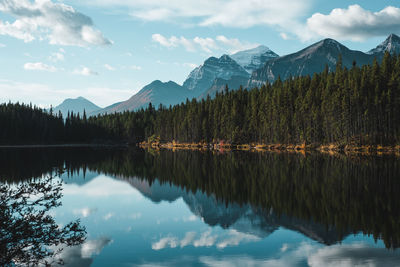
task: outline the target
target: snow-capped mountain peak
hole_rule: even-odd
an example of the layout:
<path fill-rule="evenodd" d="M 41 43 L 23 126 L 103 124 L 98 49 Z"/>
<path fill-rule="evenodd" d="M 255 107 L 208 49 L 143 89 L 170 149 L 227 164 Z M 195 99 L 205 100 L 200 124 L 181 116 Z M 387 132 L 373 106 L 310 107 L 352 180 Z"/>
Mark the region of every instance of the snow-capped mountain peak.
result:
<path fill-rule="evenodd" d="M 399 54 L 400 52 L 400 37 L 394 34 L 390 34 L 387 39 L 375 48 L 369 51 L 368 54 L 372 55 L 377 54 L 382 54 L 387 51 L 391 54 Z"/>
<path fill-rule="evenodd" d="M 279 56 L 267 47 L 263 45 L 258 46 L 252 49 L 241 51 L 231 55 L 232 60 L 233 59 L 249 73 L 250 73 L 257 69 L 261 67 L 269 60 L 277 57 Z"/>

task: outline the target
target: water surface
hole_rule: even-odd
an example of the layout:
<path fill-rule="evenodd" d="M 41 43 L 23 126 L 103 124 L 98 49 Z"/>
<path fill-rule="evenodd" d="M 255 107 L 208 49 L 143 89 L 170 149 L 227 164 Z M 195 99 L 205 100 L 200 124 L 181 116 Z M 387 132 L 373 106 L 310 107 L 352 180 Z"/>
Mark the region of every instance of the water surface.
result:
<path fill-rule="evenodd" d="M 66 266 L 343 266 L 365 265 L 374 266 L 400 266 L 400 255 L 398 251 L 400 232 L 400 160 L 390 156 L 332 156 L 317 154 L 307 154 L 233 152 L 223 153 L 182 151 L 178 152 L 162 151 L 87 149 L 66 149 L 9 149 L 0 151 L 0 176 L 2 183 L 13 187 L 30 182 L 45 181 L 47 177 L 54 177 L 52 182 L 61 181 L 61 205 L 51 209 L 48 213 L 60 228 L 76 220 L 86 229 L 85 240 L 78 245 L 66 246 L 55 258 L 63 260 Z M 4 238 L 0 248 L 7 250 Z"/>

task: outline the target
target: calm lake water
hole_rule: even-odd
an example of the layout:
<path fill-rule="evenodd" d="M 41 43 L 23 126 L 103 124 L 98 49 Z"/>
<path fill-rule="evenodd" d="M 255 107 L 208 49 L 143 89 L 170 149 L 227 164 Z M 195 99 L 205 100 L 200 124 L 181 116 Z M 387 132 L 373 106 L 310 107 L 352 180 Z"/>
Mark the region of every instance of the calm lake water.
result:
<path fill-rule="evenodd" d="M 60 228 L 78 219 L 79 225 L 85 228 L 85 240 L 74 246 L 58 245 L 64 249 L 54 258 L 63 260 L 66 266 L 400 266 L 400 195 L 400 159 L 390 156 L 333 156 L 317 154 L 306 154 L 237 152 L 222 153 L 179 151 L 160 151 L 146 152 L 142 150 L 66 149 L 0 149 L 0 179 L 6 190 L 19 190 L 18 185 L 43 181 L 43 185 L 61 181 L 61 205 L 50 208 L 47 213 Z M 1 231 L 0 249 L 5 256 L 12 248 L 7 243 L 7 233 Z M 27 230 L 26 236 L 17 235 L 20 240 L 13 240 L 13 247 L 35 233 Z M 46 247 L 45 238 L 38 236 L 36 244 L 53 251 L 55 246 Z M 10 214 L 4 211 L 8 209 L 3 198 L 1 215 L 5 221 Z"/>

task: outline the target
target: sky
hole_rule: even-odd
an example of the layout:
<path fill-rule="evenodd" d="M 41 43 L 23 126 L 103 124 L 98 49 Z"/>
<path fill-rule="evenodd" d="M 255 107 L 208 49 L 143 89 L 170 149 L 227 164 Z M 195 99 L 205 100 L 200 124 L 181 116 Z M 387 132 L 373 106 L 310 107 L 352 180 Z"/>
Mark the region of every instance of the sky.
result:
<path fill-rule="evenodd" d="M 336 39 L 351 49 L 365 52 L 377 46 L 391 33 L 400 34 L 400 4 L 398 0 L 329 1 L 323 0 L 186 0 L 0 0 L 0 103 L 8 101 L 30 103 L 43 107 L 56 106 L 65 99 L 82 96 L 102 107 L 128 99 L 146 85 L 155 80 L 167 81 L 171 80 L 181 84 L 192 70 L 210 56 L 218 56 L 265 45 L 280 56 L 293 53 L 324 38 Z"/>

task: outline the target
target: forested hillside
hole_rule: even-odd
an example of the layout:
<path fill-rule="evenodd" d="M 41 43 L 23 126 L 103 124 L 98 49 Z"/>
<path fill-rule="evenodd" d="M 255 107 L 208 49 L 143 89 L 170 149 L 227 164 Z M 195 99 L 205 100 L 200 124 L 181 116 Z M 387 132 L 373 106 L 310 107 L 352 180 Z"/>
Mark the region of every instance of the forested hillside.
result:
<path fill-rule="evenodd" d="M 335 72 L 328 72 L 327 68 L 322 73 L 311 76 L 291 78 L 283 82 L 279 79 L 272 84 L 267 84 L 258 89 L 231 91 L 227 90 L 213 99 L 209 98 L 199 101 L 195 99 L 173 107 L 159 107 L 156 111 L 153 107 L 134 113 L 115 114 L 94 119 L 95 123 L 112 131 L 114 136 L 125 138 L 135 137 L 137 141 L 145 139 L 153 135 L 159 137 L 163 141 L 193 142 L 222 140 L 234 143 L 247 143 L 252 142 L 267 143 L 324 143 L 339 142 L 343 143 L 356 142 L 360 144 L 392 144 L 400 142 L 400 58 L 386 54 L 381 64 L 376 61 L 372 64 L 359 68 L 355 61 L 351 69 L 343 68 L 339 59 Z"/>
<path fill-rule="evenodd" d="M 351 69 L 343 68 L 340 59 L 334 72 L 329 72 L 327 67 L 322 73 L 309 76 L 290 78 L 284 81 L 278 78 L 273 84 L 267 84 L 251 90 L 240 89 L 232 92 L 227 87 L 224 93 L 218 93 L 215 98 L 199 100 L 193 99 L 172 107 L 150 107 L 133 112 L 127 112 L 87 118 L 83 116 L 69 114 L 65 121 L 59 116 L 54 116 L 31 106 L 5 104 L 0 107 L 0 139 L 2 143 L 47 142 L 93 142 L 93 140 L 108 140 L 128 142 L 140 142 L 151 137 L 159 137 L 161 141 L 194 142 L 214 142 L 223 140 L 229 143 L 239 144 L 255 142 L 268 144 L 275 143 L 293 144 L 310 143 L 326 143 L 339 142 L 343 144 L 354 142 L 358 144 L 400 144 L 400 58 L 386 53 L 380 65 L 376 60 L 372 65 L 358 67 L 355 61 Z"/>

